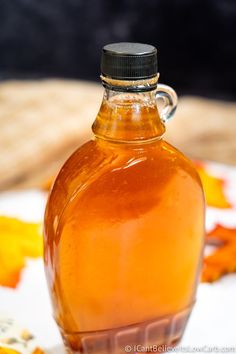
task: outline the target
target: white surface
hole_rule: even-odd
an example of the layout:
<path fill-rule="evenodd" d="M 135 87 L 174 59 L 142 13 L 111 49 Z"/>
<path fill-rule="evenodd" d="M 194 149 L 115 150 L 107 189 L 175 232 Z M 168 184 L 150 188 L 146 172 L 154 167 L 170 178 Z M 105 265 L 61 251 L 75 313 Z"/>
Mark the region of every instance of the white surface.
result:
<path fill-rule="evenodd" d="M 216 352 L 221 353 L 226 352 L 227 348 L 234 346 L 236 351 L 236 275 L 229 275 L 212 284 L 200 284 L 198 291 L 197 302 L 189 322 L 181 345 L 185 353 L 196 352 L 200 353 L 209 352 Z M 17 290 L 0 287 L 0 312 L 5 312 L 17 320 L 23 325 L 29 328 L 36 336 L 40 345 L 45 348 L 49 348 L 52 353 L 58 354 L 63 353 L 62 344 L 60 336 L 51 314 L 51 309 L 45 280 L 42 260 L 29 260 L 30 266 L 25 268 L 22 274 L 22 278 Z M 27 191 L 29 192 L 5 193 L 0 196 L 0 214 L 15 216 L 19 217 L 25 220 L 35 221 L 42 220 L 45 203 L 45 195 L 37 191 Z M 229 210 L 222 210 L 211 208 L 207 209 L 207 224 L 208 228 L 212 227 L 216 222 L 220 222 L 226 226 L 236 226 L 236 208 Z M 226 193 L 230 196 L 231 202 L 236 201 L 236 169 L 214 165 L 209 166 L 212 171 L 219 175 L 223 172 L 227 175 Z M 213 351 L 213 347 L 216 347 L 216 351 Z M 189 351 L 186 347 L 190 347 Z"/>
<path fill-rule="evenodd" d="M 63 348 L 61 338 L 55 323 L 52 317 L 52 313 L 45 279 L 42 259 L 28 261 L 29 266 L 23 270 L 21 280 L 16 290 L 4 287 L 0 287 L 0 313 L 6 313 L 11 317 L 17 320 L 21 326 L 29 329 L 37 338 L 39 345 L 45 348 L 50 348 L 50 353 L 60 354 L 65 352 L 59 347 Z M 45 194 L 37 191 L 29 191 L 25 192 L 3 193 L 0 197 L 0 215 L 5 215 L 18 217 L 26 221 L 40 221 L 43 217 L 46 199 Z"/>

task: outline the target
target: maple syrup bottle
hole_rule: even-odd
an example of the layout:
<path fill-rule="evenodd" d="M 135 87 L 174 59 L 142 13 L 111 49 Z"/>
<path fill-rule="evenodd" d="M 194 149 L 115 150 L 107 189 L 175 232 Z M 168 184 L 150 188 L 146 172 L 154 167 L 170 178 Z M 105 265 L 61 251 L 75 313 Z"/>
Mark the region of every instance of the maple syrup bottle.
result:
<path fill-rule="evenodd" d="M 64 165 L 56 179 L 48 200 L 45 216 L 45 268 L 56 321 L 60 329 L 68 353 L 100 354 L 135 353 L 159 346 L 174 346 L 181 338 L 194 302 L 201 264 L 204 236 L 204 198 L 200 180 L 191 162 L 179 151 L 163 140 L 166 122 L 175 111 L 177 100 L 175 92 L 167 86 L 158 85 L 157 50 L 154 46 L 135 43 L 117 43 L 104 46 L 102 54 L 101 77 L 105 92 L 101 106 L 92 128 L 94 137 L 75 152 Z M 157 109 L 162 104 L 161 114 Z"/>

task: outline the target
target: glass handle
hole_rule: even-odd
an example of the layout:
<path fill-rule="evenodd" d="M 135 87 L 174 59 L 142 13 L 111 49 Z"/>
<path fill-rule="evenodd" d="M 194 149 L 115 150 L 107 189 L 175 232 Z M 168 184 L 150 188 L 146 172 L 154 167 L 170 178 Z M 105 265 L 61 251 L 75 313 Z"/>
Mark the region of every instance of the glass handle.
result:
<path fill-rule="evenodd" d="M 175 112 L 177 107 L 178 99 L 176 92 L 170 87 L 166 85 L 162 84 L 158 84 L 156 94 L 156 98 L 158 103 L 158 107 L 161 106 L 159 111 L 161 120 L 165 123 L 169 120 L 171 119 Z"/>

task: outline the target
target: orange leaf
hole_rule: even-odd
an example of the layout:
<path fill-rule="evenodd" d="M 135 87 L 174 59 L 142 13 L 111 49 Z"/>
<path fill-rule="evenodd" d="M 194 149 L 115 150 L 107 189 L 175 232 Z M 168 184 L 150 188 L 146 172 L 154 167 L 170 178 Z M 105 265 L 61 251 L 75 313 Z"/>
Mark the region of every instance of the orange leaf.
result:
<path fill-rule="evenodd" d="M 210 282 L 214 281 L 218 279 L 225 274 L 235 272 L 236 270 L 236 228 L 226 228 L 221 225 L 217 225 L 212 231 L 207 234 L 206 240 L 207 244 L 214 244 L 218 246 L 215 251 L 204 259 L 202 274 L 202 282 Z"/>
<path fill-rule="evenodd" d="M 18 220 L 18 219 L 1 216 L 0 217 L 0 285 L 15 288 L 19 281 L 21 271 L 25 265 L 25 261 L 26 257 L 31 257 L 35 258 L 42 255 L 42 243 L 41 228 L 40 224 L 28 223 Z"/>
<path fill-rule="evenodd" d="M 202 182 L 207 204 L 210 206 L 218 208 L 229 208 L 232 206 L 231 205 L 228 201 L 224 193 L 224 185 L 225 181 L 222 179 L 213 176 L 206 172 L 204 168 L 198 164 L 196 164 L 196 167 Z"/>
<path fill-rule="evenodd" d="M 33 354 L 44 354 L 44 353 L 40 348 L 36 348 L 32 353 Z M 0 354 L 1 354 L 1 353 L 0 352 Z"/>

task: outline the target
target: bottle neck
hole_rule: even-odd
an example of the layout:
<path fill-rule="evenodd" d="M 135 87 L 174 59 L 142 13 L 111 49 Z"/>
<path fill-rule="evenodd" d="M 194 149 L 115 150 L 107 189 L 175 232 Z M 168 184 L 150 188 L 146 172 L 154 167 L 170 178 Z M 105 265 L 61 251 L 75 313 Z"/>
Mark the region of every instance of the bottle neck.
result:
<path fill-rule="evenodd" d="M 92 127 L 93 132 L 97 138 L 121 142 L 131 143 L 151 140 L 161 138 L 165 131 L 165 127 L 159 116 L 156 99 L 156 90 L 158 78 L 157 76 L 147 80 L 132 81 L 116 80 L 101 77 L 105 90 L 103 100 L 99 111 L 95 121 Z"/>

